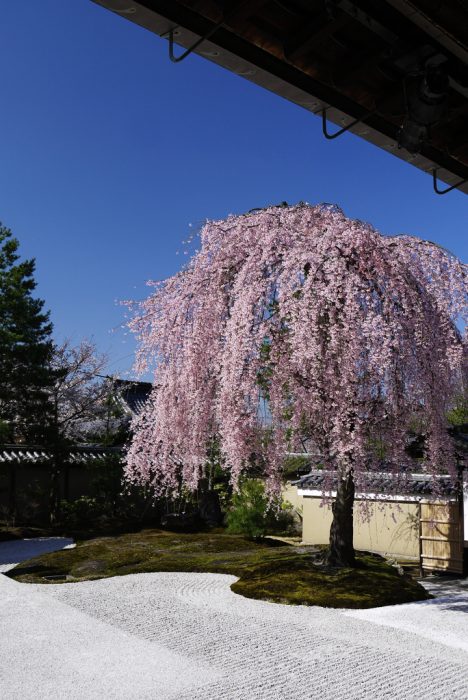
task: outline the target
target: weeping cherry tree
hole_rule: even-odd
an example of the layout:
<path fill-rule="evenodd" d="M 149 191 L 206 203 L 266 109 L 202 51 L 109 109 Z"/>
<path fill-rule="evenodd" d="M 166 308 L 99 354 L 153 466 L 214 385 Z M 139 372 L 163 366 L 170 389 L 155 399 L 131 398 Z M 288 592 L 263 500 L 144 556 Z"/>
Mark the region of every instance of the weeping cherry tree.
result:
<path fill-rule="evenodd" d="M 321 466 L 330 479 L 323 495 L 334 499 L 328 562 L 334 566 L 353 566 L 353 507 L 355 490 L 365 491 L 370 472 L 382 468 L 382 455 L 375 442 L 385 446 L 385 461 L 395 473 L 395 485 L 404 480 L 409 459 L 405 449 L 409 425 L 417 416 L 425 431 L 424 469 L 431 474 L 455 471 L 454 458 L 445 418 L 455 389 L 459 390 L 466 368 L 466 334 L 458 330 L 466 325 L 468 281 L 467 266 L 436 244 L 410 236 L 386 237 L 367 224 L 346 218 L 336 206 L 299 204 L 262 209 L 206 224 L 200 233 L 200 247 L 183 270 L 163 282 L 153 284 L 153 294 L 136 306 L 130 325 L 139 338 L 137 365 L 140 371 L 155 370 L 154 389 L 145 410 L 133 423 L 134 437 L 127 454 L 126 477 L 132 483 L 151 484 L 157 495 L 186 486 L 194 490 L 202 477 L 208 449 L 216 439 L 235 488 L 242 472 L 254 462 L 263 466 L 268 491 L 272 496 L 280 492 L 283 457 L 308 439 L 321 454 Z"/>

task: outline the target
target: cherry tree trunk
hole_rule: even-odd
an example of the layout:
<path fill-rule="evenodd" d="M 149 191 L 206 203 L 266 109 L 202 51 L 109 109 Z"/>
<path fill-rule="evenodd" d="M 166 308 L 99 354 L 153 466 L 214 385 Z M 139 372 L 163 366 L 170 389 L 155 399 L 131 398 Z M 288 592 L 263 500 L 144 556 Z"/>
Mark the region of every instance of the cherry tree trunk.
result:
<path fill-rule="evenodd" d="M 334 567 L 353 567 L 356 565 L 355 554 L 353 544 L 353 510 L 355 490 L 353 475 L 351 471 L 345 478 L 340 478 L 338 482 L 336 496 L 335 500 L 332 505 L 333 520 L 330 531 L 329 547 L 326 558 L 327 564 Z"/>

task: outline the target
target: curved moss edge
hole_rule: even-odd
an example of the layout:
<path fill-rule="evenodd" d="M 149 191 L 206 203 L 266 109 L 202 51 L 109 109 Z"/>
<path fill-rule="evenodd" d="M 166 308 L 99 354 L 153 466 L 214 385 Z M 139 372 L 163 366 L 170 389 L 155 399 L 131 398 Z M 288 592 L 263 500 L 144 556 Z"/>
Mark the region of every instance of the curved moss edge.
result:
<path fill-rule="evenodd" d="M 433 597 L 419 583 L 406 574 L 401 574 L 383 558 L 370 554 L 361 553 L 357 555 L 358 568 L 328 570 L 304 558 L 285 560 L 275 563 L 274 568 L 270 565 L 260 565 L 244 572 L 241 578 L 230 587 L 232 591 L 245 597 L 292 605 L 318 606 L 332 608 L 345 608 L 364 609 L 426 600 Z"/>
<path fill-rule="evenodd" d="M 431 597 L 419 583 L 407 575 L 403 575 L 380 556 L 363 553 L 358 554 L 358 567 L 354 569 L 328 570 L 319 564 L 321 552 L 316 548 L 295 547 L 267 541 L 253 542 L 239 536 L 215 533 L 179 534 L 164 531 L 148 530 L 143 532 L 110 537 L 103 537 L 78 543 L 76 548 L 42 555 L 21 564 L 8 572 L 8 576 L 20 582 L 40 584 L 77 582 L 130 574 L 156 572 L 194 572 L 231 574 L 239 578 L 231 587 L 233 592 L 249 598 L 284 604 L 345 608 L 369 608 L 425 600 Z"/>

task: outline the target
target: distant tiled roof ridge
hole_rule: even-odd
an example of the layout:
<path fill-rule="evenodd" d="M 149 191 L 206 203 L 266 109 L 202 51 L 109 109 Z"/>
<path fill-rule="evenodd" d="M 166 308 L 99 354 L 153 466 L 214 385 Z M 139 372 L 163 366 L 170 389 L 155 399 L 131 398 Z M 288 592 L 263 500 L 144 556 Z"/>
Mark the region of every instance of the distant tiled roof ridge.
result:
<path fill-rule="evenodd" d="M 53 459 L 55 450 L 50 446 L 30 445 L 13 445 L 0 445 L 0 463 L 38 463 L 47 462 Z M 113 455 L 119 454 L 123 451 L 120 447 L 96 445 L 75 445 L 59 449 L 64 454 L 68 463 L 84 463 L 104 459 Z"/>
<path fill-rule="evenodd" d="M 147 400 L 153 388 L 152 382 L 144 382 L 133 380 L 114 379 L 113 384 L 116 397 L 124 411 L 132 416 L 137 415 L 142 411 Z"/>
<path fill-rule="evenodd" d="M 404 472 L 398 473 L 387 471 L 373 472 L 369 471 L 363 473 L 356 485 L 356 492 L 361 493 L 392 494 L 397 492 L 403 495 L 429 495 L 435 493 L 445 496 L 454 496 L 458 494 L 460 488 L 459 481 L 448 475 L 439 475 L 433 476 L 429 474 Z M 336 488 L 337 478 L 337 472 L 314 469 L 308 474 L 293 482 L 299 489 L 323 491 Z M 433 487 L 436 481 L 436 488 Z"/>
<path fill-rule="evenodd" d="M 126 379 L 114 378 L 113 381 L 114 385 L 118 387 L 129 387 L 131 386 L 148 388 L 151 389 L 153 385 L 151 382 L 147 382 L 138 380 L 130 380 Z"/>

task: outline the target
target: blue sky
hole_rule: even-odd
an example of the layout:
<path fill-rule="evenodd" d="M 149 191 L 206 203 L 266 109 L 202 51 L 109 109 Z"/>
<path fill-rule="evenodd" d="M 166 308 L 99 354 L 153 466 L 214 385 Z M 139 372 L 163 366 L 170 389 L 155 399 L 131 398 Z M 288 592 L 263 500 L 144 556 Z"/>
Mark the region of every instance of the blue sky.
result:
<path fill-rule="evenodd" d="M 120 329 L 125 313 L 115 301 L 146 296 L 146 279 L 161 279 L 177 271 L 184 259 L 176 254 L 190 230 L 189 224 L 283 201 L 335 202 L 350 216 L 369 221 L 384 233 L 412 233 L 441 243 L 468 263 L 468 197 L 456 191 L 441 198 L 432 193 L 431 177 L 348 133 L 332 143 L 322 138 L 320 120 L 304 110 L 194 55 L 176 66 L 167 59 L 167 42 L 87 0 L 17 0 L 3 3 L 0 30 L 1 101 L 0 116 L 0 219 L 20 239 L 22 255 L 37 258 L 38 293 L 50 309 L 57 339 L 93 337 L 100 350 L 110 354 L 109 371 L 130 377 L 135 342 Z"/>

